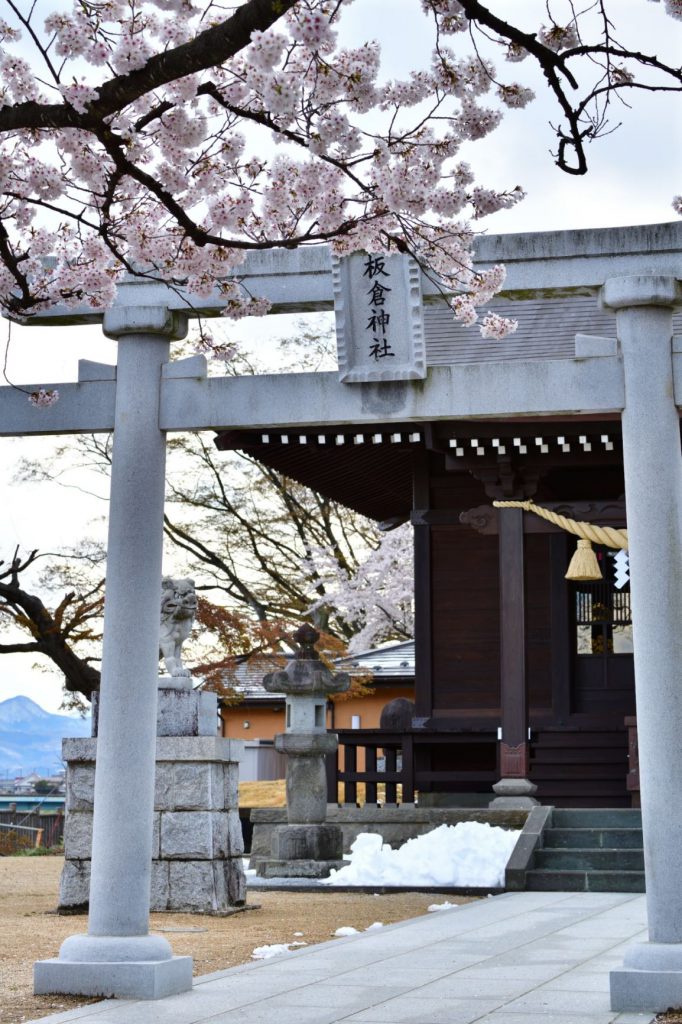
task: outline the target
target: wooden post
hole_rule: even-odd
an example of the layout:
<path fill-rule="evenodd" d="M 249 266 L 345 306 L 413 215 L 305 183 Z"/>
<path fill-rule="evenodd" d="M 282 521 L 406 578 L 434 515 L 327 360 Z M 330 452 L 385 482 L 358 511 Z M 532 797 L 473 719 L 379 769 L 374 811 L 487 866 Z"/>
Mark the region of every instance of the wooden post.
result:
<path fill-rule="evenodd" d="M 528 751 L 527 734 L 528 724 L 526 679 L 523 509 L 499 509 L 500 644 L 501 722 L 500 768 L 502 777 L 525 778 L 528 771 Z"/>
<path fill-rule="evenodd" d="M 500 800 L 508 807 L 510 799 L 516 805 L 535 802 L 530 796 L 537 788 L 528 781 L 529 766 L 528 713 L 525 648 L 526 641 L 525 622 L 523 509 L 499 509 L 500 651 L 501 738 L 499 747 L 501 780 L 492 788 L 498 795 L 491 805 L 500 806 Z"/>
<path fill-rule="evenodd" d="M 415 716 L 418 723 L 423 726 L 433 713 L 432 614 L 431 553 L 431 525 L 415 523 L 413 527 L 414 547 L 415 639 Z M 413 482 L 413 506 L 415 510 L 428 510 L 430 506 L 428 453 L 424 453 L 415 462 Z"/>

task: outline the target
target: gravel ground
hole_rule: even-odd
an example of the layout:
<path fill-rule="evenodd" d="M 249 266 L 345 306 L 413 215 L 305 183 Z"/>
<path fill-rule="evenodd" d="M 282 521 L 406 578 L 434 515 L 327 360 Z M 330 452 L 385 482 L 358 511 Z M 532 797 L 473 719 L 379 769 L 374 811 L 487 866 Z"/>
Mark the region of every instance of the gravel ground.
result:
<path fill-rule="evenodd" d="M 315 943 L 329 940 L 338 927 L 349 925 L 361 931 L 377 920 L 387 924 L 424 914 L 431 903 L 445 901 L 464 903 L 468 898 L 418 893 L 379 895 L 336 893 L 291 893 L 259 892 L 249 896 L 254 909 L 222 918 L 185 914 L 153 914 L 151 920 L 151 930 L 165 933 L 176 954 L 194 956 L 194 973 L 199 976 L 248 961 L 257 946 L 296 941 Z M 33 996 L 32 991 L 33 961 L 56 956 L 62 941 L 71 934 L 87 931 L 87 917 L 79 915 L 61 916 L 54 913 L 63 859 L 58 857 L 0 857 L 0 1024 L 18 1024 L 94 1000 L 61 996 Z"/>

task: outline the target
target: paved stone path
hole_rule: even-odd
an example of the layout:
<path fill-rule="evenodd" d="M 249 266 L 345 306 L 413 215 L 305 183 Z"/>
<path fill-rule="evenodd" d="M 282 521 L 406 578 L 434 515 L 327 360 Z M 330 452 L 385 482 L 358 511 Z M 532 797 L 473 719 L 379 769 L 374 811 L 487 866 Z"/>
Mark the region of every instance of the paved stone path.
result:
<path fill-rule="evenodd" d="M 646 938 L 645 898 L 641 895 L 614 893 L 523 892 L 506 894 L 346 938 L 332 941 L 195 979 L 194 991 L 157 1001 L 108 1000 L 42 1019 L 41 1024 L 279 1024 L 515 1024 L 651 1024 L 654 1014 L 614 1013 L 609 1008 L 608 971 L 622 963 L 623 951 L 632 940 Z"/>

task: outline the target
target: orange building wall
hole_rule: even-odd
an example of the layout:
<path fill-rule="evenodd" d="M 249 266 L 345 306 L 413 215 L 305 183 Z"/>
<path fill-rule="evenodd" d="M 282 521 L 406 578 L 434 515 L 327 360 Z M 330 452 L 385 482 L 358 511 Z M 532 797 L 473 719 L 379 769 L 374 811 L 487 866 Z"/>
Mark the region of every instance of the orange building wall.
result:
<path fill-rule="evenodd" d="M 277 733 L 284 732 L 284 703 L 280 708 L 260 707 L 256 704 L 243 703 L 232 707 L 222 709 L 223 736 L 234 739 L 249 740 L 261 739 L 272 740 Z M 361 718 L 359 727 L 363 729 L 378 728 L 381 710 L 390 701 L 398 697 L 414 700 L 414 690 L 412 685 L 380 686 L 372 695 L 336 702 L 332 711 L 328 711 L 327 726 L 339 729 L 351 729 L 353 716 L 357 715 Z"/>
<path fill-rule="evenodd" d="M 399 697 L 414 700 L 414 688 L 411 684 L 400 686 L 385 686 L 377 687 L 372 695 L 364 697 L 338 701 L 334 704 L 333 712 L 328 713 L 328 726 L 331 727 L 332 714 L 334 727 L 338 729 L 352 729 L 352 716 L 358 715 L 360 719 L 359 728 L 365 729 L 378 728 L 382 708 L 390 701 Z"/>
<path fill-rule="evenodd" d="M 222 735 L 228 738 L 244 740 L 253 740 L 257 739 L 272 740 L 275 734 L 284 731 L 284 713 L 283 704 L 281 708 L 250 706 L 243 703 L 233 707 L 221 709 L 222 729 Z M 248 721 L 248 727 L 244 726 Z"/>

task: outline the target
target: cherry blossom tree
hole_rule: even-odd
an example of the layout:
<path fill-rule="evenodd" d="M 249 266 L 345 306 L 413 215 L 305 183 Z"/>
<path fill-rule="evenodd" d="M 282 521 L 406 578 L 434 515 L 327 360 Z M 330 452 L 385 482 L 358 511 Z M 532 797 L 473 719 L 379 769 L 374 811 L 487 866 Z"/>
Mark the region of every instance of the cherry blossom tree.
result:
<path fill-rule="evenodd" d="M 311 613 L 323 611 L 329 616 L 330 611 L 348 625 L 352 631 L 348 645 L 350 653 L 357 653 L 385 641 L 411 639 L 414 632 L 413 528 L 407 523 L 382 534 L 377 532 L 375 543 L 365 559 L 351 572 L 342 564 L 330 556 L 330 551 L 318 548 L 312 551 L 307 561 L 308 572 L 323 583 L 324 596 L 317 596 L 310 608 Z"/>
<path fill-rule="evenodd" d="M 537 63 L 558 106 L 555 163 L 571 175 L 587 171 L 587 144 L 612 131 L 612 106 L 641 92 L 681 90 L 682 71 L 620 39 L 618 2 L 591 0 L 578 12 L 571 0 L 539 4 L 538 24 L 530 32 L 507 20 L 503 0 L 413 0 L 433 28 L 432 63 L 388 82 L 382 75 L 380 42 L 360 38 L 354 46 L 339 45 L 338 27 L 352 0 L 244 0 L 223 5 L 199 0 L 64 0 L 44 19 L 39 5 L 0 0 L 0 181 L 0 302 L 11 315 L 21 318 L 56 303 L 107 306 L 122 273 L 142 274 L 203 294 L 219 288 L 232 318 L 265 312 L 265 303 L 239 285 L 239 270 L 248 251 L 330 242 L 335 253 L 396 250 L 411 253 L 451 296 L 455 316 L 471 324 L 504 280 L 502 267 L 478 274 L 472 270 L 473 221 L 519 202 L 523 189 L 495 190 L 475 181 L 470 167 L 457 156 L 462 144 L 493 132 L 505 110 L 522 107 L 534 98 L 531 89 L 495 67 L 487 54 L 492 47 L 511 71 L 525 58 Z M 484 336 L 501 337 L 514 323 L 487 317 L 482 326 Z M 670 16 L 682 19 L 681 0 L 663 0 Z M 453 46 L 457 35 L 467 39 L 470 55 L 458 56 Z"/>

